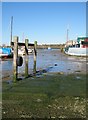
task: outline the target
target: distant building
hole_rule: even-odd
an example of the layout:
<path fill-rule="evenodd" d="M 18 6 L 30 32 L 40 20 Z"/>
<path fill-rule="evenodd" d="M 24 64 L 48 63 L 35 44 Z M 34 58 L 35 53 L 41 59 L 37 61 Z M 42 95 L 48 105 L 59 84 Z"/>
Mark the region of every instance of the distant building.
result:
<path fill-rule="evenodd" d="M 77 41 L 75 40 L 70 40 L 68 41 L 67 41 L 65 46 L 68 47 L 66 46 L 71 46 L 76 45 Z"/>

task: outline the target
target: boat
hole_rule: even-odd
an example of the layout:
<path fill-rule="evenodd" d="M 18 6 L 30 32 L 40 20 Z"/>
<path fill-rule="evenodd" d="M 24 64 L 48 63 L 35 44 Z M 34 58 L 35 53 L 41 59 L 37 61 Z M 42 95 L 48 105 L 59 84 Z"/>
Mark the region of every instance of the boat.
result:
<path fill-rule="evenodd" d="M 18 54 L 19 56 L 23 56 L 24 55 L 24 51 L 23 51 L 20 49 L 18 49 Z"/>
<path fill-rule="evenodd" d="M 28 54 L 29 54 L 33 53 L 33 49 L 28 49 Z"/>
<path fill-rule="evenodd" d="M 88 56 L 88 37 L 80 37 L 76 39 L 78 40 L 76 41 L 68 41 L 65 46 L 64 52 L 68 55 L 81 56 Z"/>
<path fill-rule="evenodd" d="M 22 55 L 21 56 L 25 55 L 25 49 L 18 49 L 18 55 Z M 28 49 L 28 54 L 32 54 L 33 53 L 33 49 Z"/>
<path fill-rule="evenodd" d="M 88 48 L 70 48 L 69 46 L 68 51 L 65 51 L 65 53 L 69 55 L 80 56 L 88 56 Z"/>
<path fill-rule="evenodd" d="M 0 58 L 12 58 L 13 56 L 12 49 L 10 48 L 2 48 L 4 47 L 0 48 Z"/>
<path fill-rule="evenodd" d="M 51 47 L 48 47 L 48 50 L 51 50 Z"/>

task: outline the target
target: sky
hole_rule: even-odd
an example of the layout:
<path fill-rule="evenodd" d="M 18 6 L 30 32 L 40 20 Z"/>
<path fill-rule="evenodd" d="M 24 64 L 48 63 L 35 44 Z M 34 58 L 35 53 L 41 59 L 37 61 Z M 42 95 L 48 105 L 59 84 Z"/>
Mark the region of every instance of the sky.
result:
<path fill-rule="evenodd" d="M 68 36 L 69 39 L 74 40 L 81 36 L 86 36 L 86 3 L 84 2 L 2 2 L 2 44 L 10 45 L 10 36 L 11 28 L 10 30 L 11 24 L 10 26 L 11 20 L 11 16 L 13 16 L 13 36 L 19 36 L 19 42 L 24 42 L 24 38 L 28 38 L 30 43 L 33 43 L 36 39 L 39 45 L 40 44 L 62 44 L 66 42 L 67 38 L 67 29 L 69 29 Z"/>

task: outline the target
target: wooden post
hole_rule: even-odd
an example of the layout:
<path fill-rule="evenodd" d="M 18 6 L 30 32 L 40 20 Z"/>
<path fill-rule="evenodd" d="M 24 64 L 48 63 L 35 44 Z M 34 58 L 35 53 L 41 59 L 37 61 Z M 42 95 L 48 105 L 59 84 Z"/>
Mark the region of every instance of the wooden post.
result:
<path fill-rule="evenodd" d="M 37 49 L 37 41 L 35 41 L 34 44 L 34 67 L 33 72 L 35 76 L 36 74 L 36 62 L 37 52 L 36 47 Z"/>
<path fill-rule="evenodd" d="M 25 39 L 25 77 L 28 77 L 28 39 Z"/>
<path fill-rule="evenodd" d="M 13 64 L 14 73 L 13 74 L 13 78 L 14 82 L 16 82 L 18 73 L 18 68 L 17 63 L 18 51 L 18 39 L 20 39 L 16 36 L 14 36 L 14 51 Z"/>

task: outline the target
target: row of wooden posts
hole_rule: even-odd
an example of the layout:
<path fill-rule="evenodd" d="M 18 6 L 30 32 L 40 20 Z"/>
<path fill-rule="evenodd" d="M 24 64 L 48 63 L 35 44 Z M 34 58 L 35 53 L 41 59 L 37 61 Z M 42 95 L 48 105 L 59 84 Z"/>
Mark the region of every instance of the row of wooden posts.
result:
<path fill-rule="evenodd" d="M 36 47 L 37 49 L 37 41 L 34 42 L 34 44 L 29 44 L 28 42 L 30 41 L 27 39 L 25 39 L 25 43 L 19 43 L 18 40 L 19 42 L 19 37 L 18 36 L 14 36 L 13 40 L 14 38 L 14 42 L 11 42 L 11 44 L 14 48 L 14 52 L 13 61 L 13 76 L 14 82 L 16 82 L 18 78 L 18 65 L 17 61 L 18 57 L 18 46 L 25 46 L 25 77 L 28 77 L 29 76 L 28 69 L 28 46 L 33 46 L 34 48 L 34 65 L 33 72 L 35 76 L 36 74 L 36 62 L 37 52 Z"/>

